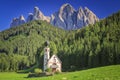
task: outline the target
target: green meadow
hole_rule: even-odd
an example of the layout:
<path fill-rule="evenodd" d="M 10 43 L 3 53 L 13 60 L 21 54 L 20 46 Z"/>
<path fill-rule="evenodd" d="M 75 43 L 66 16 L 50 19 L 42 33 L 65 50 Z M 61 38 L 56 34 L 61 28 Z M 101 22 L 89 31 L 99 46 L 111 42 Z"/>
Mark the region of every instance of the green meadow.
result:
<path fill-rule="evenodd" d="M 59 74 L 53 75 L 55 76 L 43 77 L 39 77 L 27 78 L 28 74 L 19 73 L 11 72 L 4 72 L 2 73 L 1 71 L 0 76 L 0 80 L 120 80 L 120 65 L 111 65 L 113 66 L 108 66 L 95 68 L 84 70 L 72 72 L 66 72 Z"/>

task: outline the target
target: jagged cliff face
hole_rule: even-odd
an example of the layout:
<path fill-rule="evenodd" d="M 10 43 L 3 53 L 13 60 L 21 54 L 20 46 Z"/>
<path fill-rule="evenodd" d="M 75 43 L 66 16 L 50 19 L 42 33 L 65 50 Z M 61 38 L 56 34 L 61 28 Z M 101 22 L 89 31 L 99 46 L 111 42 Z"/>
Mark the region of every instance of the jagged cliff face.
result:
<path fill-rule="evenodd" d="M 11 27 L 19 26 L 20 25 L 25 23 L 25 19 L 23 15 L 22 15 L 18 18 L 14 18 L 11 23 L 10 26 Z"/>
<path fill-rule="evenodd" d="M 27 20 L 27 22 L 29 22 L 33 20 L 33 13 L 29 13 Z"/>
<path fill-rule="evenodd" d="M 74 27 L 74 22 L 73 24 L 74 19 L 73 21 L 74 16 L 73 16 L 75 11 L 71 5 L 68 5 L 64 4 L 60 9 L 59 11 L 51 15 L 51 24 L 55 26 L 58 26 L 59 27 L 67 30 L 70 29 L 71 26 Z"/>
<path fill-rule="evenodd" d="M 35 7 L 34 10 L 33 15 L 31 12 L 29 15 L 27 19 L 27 22 L 34 20 L 41 20 L 45 21 L 50 22 L 50 17 L 44 16 L 44 14 L 40 11 L 38 7 Z"/>
<path fill-rule="evenodd" d="M 86 7 L 84 9 L 80 8 L 79 9 L 77 12 L 70 4 L 64 4 L 60 9 L 59 11 L 51 15 L 51 24 L 55 26 L 57 26 L 66 30 L 69 30 L 76 29 L 80 28 L 89 24 L 93 24 L 97 21 L 99 20 L 93 12 L 91 11 Z"/>
<path fill-rule="evenodd" d="M 10 26 L 10 27 L 14 27 L 25 23 L 28 22 L 35 20 L 41 20 L 45 21 L 50 22 L 50 17 L 44 16 L 44 14 L 40 11 L 38 7 L 34 7 L 34 12 L 33 13 L 29 13 L 28 18 L 27 16 L 27 20 L 24 20 L 26 19 L 22 16 L 21 16 L 18 18 L 14 18 L 11 23 Z"/>
<path fill-rule="evenodd" d="M 44 14 L 40 11 L 38 7 L 36 7 L 35 6 L 34 11 L 33 13 L 29 13 L 29 17 L 28 15 L 26 22 L 29 22 L 33 20 L 41 20 L 46 21 L 50 23 L 55 26 L 59 27 L 66 30 L 71 30 L 80 28 L 89 24 L 93 24 L 98 21 L 99 21 L 98 17 L 91 11 L 86 7 L 85 8 L 81 8 L 81 7 L 77 10 L 74 9 L 71 5 L 67 3 L 67 4 L 62 5 L 60 9 L 58 9 L 60 10 L 56 12 L 51 15 L 51 17 L 44 16 Z M 11 22 L 11 27 L 21 25 L 19 24 L 23 24 L 25 23 L 25 19 L 23 19 L 24 17 L 21 19 L 20 17 L 19 19 L 17 18 L 13 19 L 12 24 Z"/>

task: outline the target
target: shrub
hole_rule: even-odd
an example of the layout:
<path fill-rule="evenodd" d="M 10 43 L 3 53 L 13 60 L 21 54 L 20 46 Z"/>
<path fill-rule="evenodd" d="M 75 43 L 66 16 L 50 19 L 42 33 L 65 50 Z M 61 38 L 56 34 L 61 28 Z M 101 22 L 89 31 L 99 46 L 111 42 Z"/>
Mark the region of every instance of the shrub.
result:
<path fill-rule="evenodd" d="M 38 74 L 43 72 L 42 71 L 42 70 L 38 68 L 35 68 L 34 71 L 34 73 Z"/>
<path fill-rule="evenodd" d="M 61 73 L 58 69 L 55 73 L 56 74 L 60 74 Z"/>
<path fill-rule="evenodd" d="M 52 72 L 52 69 L 51 68 L 47 68 L 46 71 L 47 72 Z"/>

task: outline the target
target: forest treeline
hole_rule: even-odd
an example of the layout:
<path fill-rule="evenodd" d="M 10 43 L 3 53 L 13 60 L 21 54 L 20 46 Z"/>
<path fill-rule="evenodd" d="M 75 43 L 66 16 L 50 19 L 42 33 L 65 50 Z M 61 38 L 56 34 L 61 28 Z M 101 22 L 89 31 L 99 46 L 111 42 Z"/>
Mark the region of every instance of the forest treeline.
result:
<path fill-rule="evenodd" d="M 0 71 L 16 71 L 20 70 L 27 69 L 37 64 L 38 65 L 39 63 L 39 67 L 42 68 L 43 62 L 43 55 L 44 43 L 47 39 L 50 43 L 50 49 L 51 55 L 56 53 L 61 60 L 62 62 L 62 67 L 63 71 L 71 71 L 89 68 L 101 66 L 117 64 L 120 64 L 120 11 L 100 21 L 93 25 L 89 25 L 78 30 L 66 31 L 62 29 L 55 27 L 44 21 L 33 21 L 25 24 L 18 27 L 13 28 L 0 32 Z"/>

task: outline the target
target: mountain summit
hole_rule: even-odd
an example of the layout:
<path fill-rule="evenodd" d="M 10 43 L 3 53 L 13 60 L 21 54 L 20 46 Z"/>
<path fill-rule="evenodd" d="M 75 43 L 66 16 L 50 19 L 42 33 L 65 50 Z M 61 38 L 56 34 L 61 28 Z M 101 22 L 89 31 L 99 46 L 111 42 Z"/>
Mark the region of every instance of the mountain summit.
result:
<path fill-rule="evenodd" d="M 44 14 L 40 11 L 38 7 L 34 7 L 34 12 L 29 14 L 28 19 L 27 17 L 27 22 L 34 20 L 43 20 L 49 22 L 50 22 L 50 18 L 46 16 L 44 16 Z"/>
<path fill-rule="evenodd" d="M 34 11 L 33 13 L 29 13 L 29 15 L 26 21 L 26 22 L 29 22 L 33 20 L 41 20 L 46 21 L 52 24 L 53 25 L 63 29 L 68 30 L 78 29 L 89 24 L 93 24 L 98 21 L 99 21 L 98 17 L 90 10 L 86 7 L 84 8 L 81 7 L 77 10 L 76 10 L 68 3 L 64 4 L 63 4 L 58 11 L 52 14 L 51 15 L 50 17 L 44 16 L 44 14 L 40 11 L 38 7 L 36 7 L 35 6 Z M 11 24 L 11 27 L 17 26 L 25 23 L 25 22 L 25 20 L 22 19 L 23 22 L 21 23 L 18 22 L 22 21 L 18 19 L 15 18 L 15 20 L 14 18 Z"/>
<path fill-rule="evenodd" d="M 86 7 L 83 9 L 81 7 L 76 11 L 71 5 L 67 3 L 67 4 L 62 5 L 59 11 L 53 14 L 52 13 L 51 20 L 51 24 L 55 26 L 57 26 L 66 30 L 69 30 L 76 29 L 80 28 L 89 24 L 93 24 L 97 21 L 99 20 L 95 14 Z"/>
<path fill-rule="evenodd" d="M 11 27 L 15 27 L 25 23 L 25 19 L 23 15 L 22 15 L 18 18 L 14 18 L 11 23 L 10 26 Z"/>

